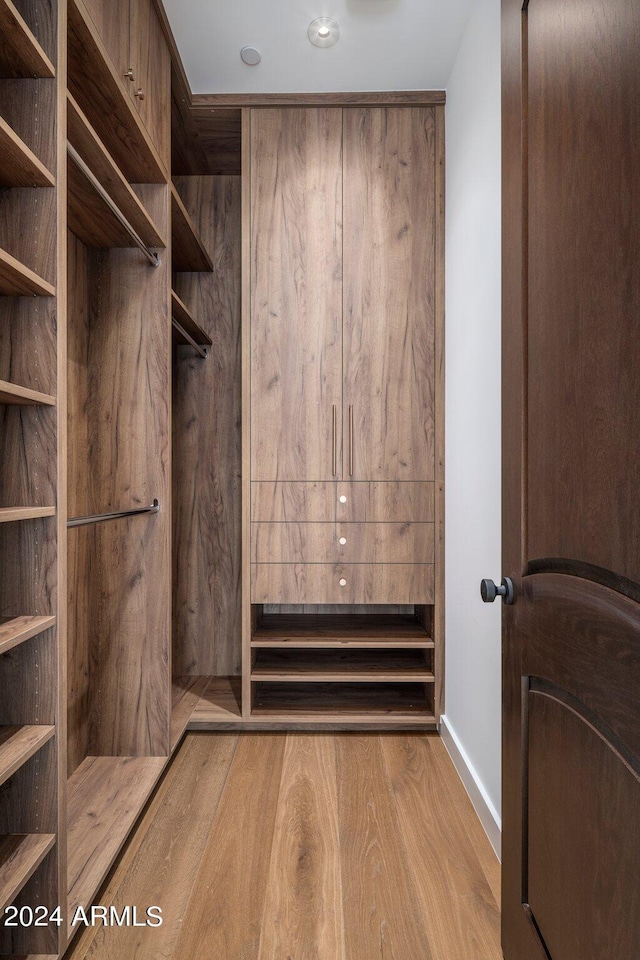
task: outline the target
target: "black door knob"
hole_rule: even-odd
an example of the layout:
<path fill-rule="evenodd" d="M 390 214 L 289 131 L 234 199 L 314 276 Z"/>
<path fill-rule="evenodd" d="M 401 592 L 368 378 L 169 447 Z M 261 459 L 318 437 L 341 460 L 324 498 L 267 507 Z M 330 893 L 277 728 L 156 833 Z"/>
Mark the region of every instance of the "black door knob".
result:
<path fill-rule="evenodd" d="M 480 590 L 483 602 L 488 603 L 493 603 L 498 596 L 502 597 L 504 603 L 509 605 L 513 604 L 515 596 L 514 586 L 512 580 L 508 578 L 503 578 L 500 585 L 496 585 L 494 581 L 490 579 L 484 579 L 481 581 Z"/>

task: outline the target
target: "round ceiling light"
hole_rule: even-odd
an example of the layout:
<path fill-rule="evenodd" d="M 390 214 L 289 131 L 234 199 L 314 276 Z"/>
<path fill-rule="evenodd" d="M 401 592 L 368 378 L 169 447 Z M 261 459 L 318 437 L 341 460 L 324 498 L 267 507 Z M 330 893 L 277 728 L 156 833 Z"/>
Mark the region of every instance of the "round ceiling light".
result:
<path fill-rule="evenodd" d="M 261 61 L 261 55 L 257 48 L 250 46 L 244 46 L 240 52 L 241 58 L 245 64 L 252 66 L 258 65 Z"/>
<path fill-rule="evenodd" d="M 309 25 L 308 34 L 309 39 L 312 44 L 318 47 L 329 47 L 334 45 L 338 41 L 340 34 L 339 26 L 337 22 L 330 18 L 318 18 Z"/>

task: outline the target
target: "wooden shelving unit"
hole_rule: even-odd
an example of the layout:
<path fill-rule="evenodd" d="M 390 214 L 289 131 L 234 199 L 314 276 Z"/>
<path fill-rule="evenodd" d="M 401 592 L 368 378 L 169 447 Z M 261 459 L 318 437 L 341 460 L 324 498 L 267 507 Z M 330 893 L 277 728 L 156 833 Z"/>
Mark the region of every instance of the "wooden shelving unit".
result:
<path fill-rule="evenodd" d="M 55 178 L 39 159 L 12 129 L 0 115 L 0 186 L 7 187 L 55 187 Z"/>
<path fill-rule="evenodd" d="M 166 765 L 166 759 L 161 757 L 121 758 L 120 757 L 87 757 L 68 781 L 68 900 L 67 915 L 70 919 L 78 906 L 87 906 L 97 892 Z"/>
<path fill-rule="evenodd" d="M 422 722 L 433 718 L 433 707 L 423 683 L 334 683 L 261 683 L 255 685 L 252 718 L 278 720 L 292 719 L 338 723 L 342 721 L 374 722 L 383 720 L 391 723 Z"/>
<path fill-rule="evenodd" d="M 422 623 L 413 615 L 349 615 L 323 614 L 317 615 L 270 614 L 263 615 L 252 639 L 252 648 L 326 648 L 341 647 L 382 649 L 387 648 L 406 648 L 433 649 L 434 643 Z"/>
<path fill-rule="evenodd" d="M 166 183 L 167 171 L 131 99 L 125 95 L 119 77 L 110 60 L 102 40 L 82 0 L 69 0 L 68 63 L 69 89 L 129 182 L 134 183 Z"/>
<path fill-rule="evenodd" d="M 28 388 L 4 381 L 0 380 L 0 404 L 15 405 L 55 405 L 55 397 Z"/>
<path fill-rule="evenodd" d="M 12 522 L 32 520 L 46 518 L 55 516 L 55 507 L 12 507 L 8 508 L 0 508 L 0 524 Z"/>
<path fill-rule="evenodd" d="M 8 779 L 42 747 L 55 735 L 55 726 L 39 725 L 24 725 L 22 726 L 0 726 L 0 785 Z"/>
<path fill-rule="evenodd" d="M 194 710 L 204 693 L 209 681 L 207 677 L 190 676 L 174 678 L 172 688 L 171 742 L 171 753 L 176 748 L 186 730 Z"/>
<path fill-rule="evenodd" d="M 198 344 L 204 346 L 210 346 L 212 343 L 211 339 L 204 331 L 180 298 L 173 290 L 171 296 L 171 302 L 172 316 L 178 323 L 193 339 Z M 174 342 L 185 343 L 189 343 L 174 326 Z"/>
<path fill-rule="evenodd" d="M 272 682 L 292 681 L 297 682 L 340 682 L 347 683 L 380 681 L 389 682 L 415 682 L 434 683 L 434 674 L 420 650 L 391 650 L 385 656 L 381 650 L 281 650 L 260 650 L 251 672 L 251 681 Z"/>
<path fill-rule="evenodd" d="M 0 54 L 0 76 L 16 78 L 54 78 L 55 68 L 31 30 L 11 0 L 0 0 L 0 35 L 2 39 L 2 48 Z"/>
<path fill-rule="evenodd" d="M 151 247 L 166 247 L 166 240 L 135 193 L 76 101 L 72 95 L 68 93 L 68 139 L 145 244 Z M 71 157 L 69 163 L 69 226 L 87 245 L 101 247 L 132 246 L 131 238 Z"/>
<path fill-rule="evenodd" d="M 174 184 L 171 183 L 172 260 L 174 270 L 180 272 L 213 272 L 213 262 L 208 252 L 202 243 L 195 226 Z"/>
<path fill-rule="evenodd" d="M 42 296 L 51 297 L 55 296 L 55 287 L 43 279 L 32 270 L 20 262 L 0 247 L 0 296 Z"/>
<path fill-rule="evenodd" d="M 27 616 L 0 620 L 0 655 L 28 640 L 54 627 L 56 623 L 56 618 L 52 616 L 45 617 Z"/>
<path fill-rule="evenodd" d="M 241 677 L 216 677 L 206 678 L 209 682 L 190 719 L 187 729 L 211 729 L 212 724 L 218 724 L 222 727 L 229 725 L 241 724 L 242 720 L 241 701 Z"/>
<path fill-rule="evenodd" d="M 33 834 L 31 835 L 6 835 L 0 836 L 0 914 L 4 911 L 5 907 L 12 903 L 55 844 L 56 840 L 55 835 L 43 834 Z"/>

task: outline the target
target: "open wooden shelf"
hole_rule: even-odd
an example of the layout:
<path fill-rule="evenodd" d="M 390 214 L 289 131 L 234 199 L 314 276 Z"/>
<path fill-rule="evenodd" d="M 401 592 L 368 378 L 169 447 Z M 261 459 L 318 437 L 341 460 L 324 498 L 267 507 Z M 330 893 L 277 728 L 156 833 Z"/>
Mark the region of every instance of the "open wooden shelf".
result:
<path fill-rule="evenodd" d="M 55 516 L 55 507 L 7 507 L 5 508 L 0 508 L 0 523 L 23 521 L 51 517 Z"/>
<path fill-rule="evenodd" d="M 77 906 L 87 907 L 97 892 L 145 805 L 166 764 L 166 759 L 161 757 L 87 757 L 68 780 L 68 904 L 67 917 L 72 918 Z"/>
<path fill-rule="evenodd" d="M 4 911 L 5 907 L 12 903 L 38 867 L 56 843 L 55 835 L 41 834 L 21 835 L 0 835 L 0 914 Z"/>
<path fill-rule="evenodd" d="M 42 725 L 24 725 L 22 726 L 0 726 L 0 785 L 10 778 L 13 774 L 48 742 L 55 735 L 55 727 Z"/>
<path fill-rule="evenodd" d="M 171 220 L 172 242 L 172 263 L 174 271 L 183 272 L 213 272 L 213 263 L 211 257 L 201 241 L 195 226 L 174 184 L 171 182 Z"/>
<path fill-rule="evenodd" d="M 70 0 L 68 8 L 68 84 L 71 92 L 129 183 L 167 183 L 168 174 L 131 98 L 126 93 L 117 72 L 111 62 L 101 38 L 82 0 Z"/>
<path fill-rule="evenodd" d="M 207 346 L 212 344 L 211 338 L 205 333 L 178 295 L 172 289 L 171 298 L 171 303 L 172 315 L 183 328 L 199 345 Z M 188 342 L 181 337 L 178 331 L 174 329 L 174 337 L 177 342 Z"/>
<path fill-rule="evenodd" d="M 290 721 L 381 721 L 404 722 L 414 720 L 434 720 L 431 698 L 427 696 L 428 687 L 421 683 L 306 683 L 254 683 L 254 698 L 251 718 Z"/>
<path fill-rule="evenodd" d="M 29 616 L 23 616 L 9 619 L 0 619 L 0 654 L 6 653 L 11 649 L 55 626 L 56 620 L 54 616 L 41 617 Z"/>
<path fill-rule="evenodd" d="M 171 740 L 170 747 L 172 753 L 174 751 L 186 730 L 191 717 L 209 682 L 209 678 L 205 676 L 187 676 L 174 678 L 172 688 Z"/>
<path fill-rule="evenodd" d="M 68 93 L 68 139 L 145 244 L 150 247 L 166 247 L 166 238 L 162 236 L 146 209 L 127 181 L 73 96 Z M 132 246 L 132 240 L 74 162 L 70 159 L 69 216 L 73 221 L 72 230 L 90 246 Z M 123 235 L 126 242 L 113 244 L 100 241 L 109 237 L 110 232 L 117 238 Z M 95 221 L 106 216 L 107 224 Z"/>
<path fill-rule="evenodd" d="M 17 405 L 55 405 L 55 397 L 14 384 L 6 381 L 0 380 L 0 404 Z"/>
<path fill-rule="evenodd" d="M 55 187 L 55 178 L 40 160 L 12 129 L 0 115 L 0 187 Z"/>
<path fill-rule="evenodd" d="M 41 278 L 34 272 L 4 250 L 0 248 L 0 296 L 55 296 L 55 287 Z"/>
<path fill-rule="evenodd" d="M 200 725 L 206 728 L 210 728 L 212 724 L 239 724 L 242 718 L 241 705 L 241 677 L 217 677 L 215 678 L 206 678 L 209 682 L 189 721 L 189 729 L 198 729 Z"/>
<path fill-rule="evenodd" d="M 293 681 L 306 683 L 323 681 L 330 682 L 415 682 L 434 683 L 434 676 L 421 650 L 392 650 L 388 651 L 360 649 L 352 650 L 294 650 L 270 649 L 259 652 L 251 674 L 252 681 L 272 682 Z"/>
<path fill-rule="evenodd" d="M 11 0 L 0 0 L 0 36 L 2 36 L 2 49 L 0 53 L 0 78 L 53 78 L 55 74 L 54 66 L 18 10 Z"/>
<path fill-rule="evenodd" d="M 433 649 L 434 643 L 425 628 L 414 615 L 387 615 L 287 614 L 264 614 L 252 639 L 252 646 L 258 648 L 329 648 L 342 647 L 383 649 L 388 648 L 404 648 Z"/>

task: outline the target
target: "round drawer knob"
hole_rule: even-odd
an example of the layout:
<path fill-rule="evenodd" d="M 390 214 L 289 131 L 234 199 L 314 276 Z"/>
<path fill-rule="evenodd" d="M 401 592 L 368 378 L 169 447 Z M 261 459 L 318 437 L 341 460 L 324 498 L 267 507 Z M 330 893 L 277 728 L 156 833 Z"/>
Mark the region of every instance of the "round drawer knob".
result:
<path fill-rule="evenodd" d="M 345 537 L 341 537 L 339 538 L 339 542 L 341 545 L 345 545 L 347 542 L 346 538 Z"/>
<path fill-rule="evenodd" d="M 345 587 L 347 582 L 345 578 L 341 578 L 339 581 L 339 583 L 341 587 Z"/>
<path fill-rule="evenodd" d="M 345 504 L 347 501 L 347 497 L 344 495 L 343 495 L 339 497 L 339 501 L 341 504 Z"/>

